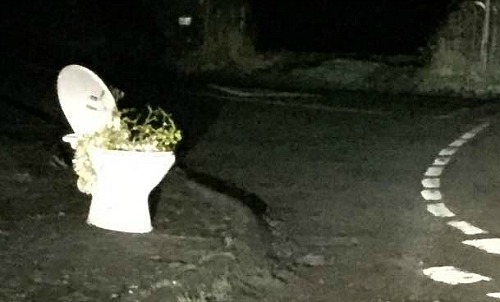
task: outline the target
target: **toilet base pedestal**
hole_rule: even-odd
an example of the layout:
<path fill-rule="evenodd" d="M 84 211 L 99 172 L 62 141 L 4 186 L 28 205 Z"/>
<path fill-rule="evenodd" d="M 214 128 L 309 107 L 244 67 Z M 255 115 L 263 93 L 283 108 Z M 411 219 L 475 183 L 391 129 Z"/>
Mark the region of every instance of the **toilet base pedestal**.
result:
<path fill-rule="evenodd" d="M 148 200 L 148 195 L 144 196 L 130 192 L 114 192 L 98 190 L 92 195 L 92 199 L 87 220 L 88 224 L 104 229 L 122 232 L 133 233 L 144 233 L 151 232 L 153 228 L 151 222 Z"/>

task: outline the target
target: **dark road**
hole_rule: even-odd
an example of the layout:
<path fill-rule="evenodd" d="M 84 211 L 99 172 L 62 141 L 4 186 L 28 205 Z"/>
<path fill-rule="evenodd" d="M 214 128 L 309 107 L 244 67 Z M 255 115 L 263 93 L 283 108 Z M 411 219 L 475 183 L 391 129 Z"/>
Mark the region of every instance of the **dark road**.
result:
<path fill-rule="evenodd" d="M 420 193 L 422 189 L 421 181 L 438 152 L 465 132 L 486 121 L 493 120 L 491 109 L 486 117 L 483 109 L 448 108 L 421 104 L 428 109 L 414 114 L 397 110 L 397 104 L 369 110 L 337 105 L 346 101 L 329 96 L 330 106 L 316 107 L 308 105 L 288 106 L 282 101 L 266 98 L 226 100 L 215 122 L 192 150 L 188 152 L 185 163 L 189 168 L 213 176 L 259 196 L 266 203 L 277 234 L 286 241 L 275 245 L 283 261 L 292 263 L 314 259 L 321 262 L 299 270 L 302 281 L 289 287 L 298 301 L 335 301 L 335 297 L 343 297 L 342 301 L 481 301 L 486 300 L 486 293 L 494 292 L 500 274 L 487 269 L 484 273 L 494 280 L 452 287 L 445 283 L 433 281 L 423 273 L 425 268 L 467 263 L 466 267 L 476 271 L 492 266 L 491 257 L 460 245 L 461 235 L 430 213 Z M 452 168 L 468 162 L 459 153 L 450 162 Z M 452 204 L 459 213 L 462 199 L 454 198 Z M 344 94 L 342 98 L 361 98 L 359 94 Z M 479 216 L 470 219 L 480 221 L 487 218 Z M 469 145 L 461 149 L 473 148 Z"/>

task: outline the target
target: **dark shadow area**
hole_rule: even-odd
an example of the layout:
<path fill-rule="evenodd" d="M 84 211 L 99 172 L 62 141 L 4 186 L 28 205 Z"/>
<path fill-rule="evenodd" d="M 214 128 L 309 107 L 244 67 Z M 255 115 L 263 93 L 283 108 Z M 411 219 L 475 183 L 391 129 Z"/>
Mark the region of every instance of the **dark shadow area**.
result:
<path fill-rule="evenodd" d="M 125 98 L 118 103 L 118 108 L 154 106 L 159 106 L 171 114 L 174 120 L 183 133 L 183 139 L 177 150 L 179 161 L 217 117 L 222 104 L 219 100 L 195 97 L 196 91 L 204 88 L 203 84 L 181 75 L 167 62 L 163 62 L 161 56 L 139 57 L 133 60 L 128 56 L 119 54 L 128 47 L 122 44 L 123 48 L 113 53 L 109 50 L 105 56 L 117 56 L 110 60 L 101 60 L 85 57 L 84 51 L 77 53 L 58 52 L 58 47 L 51 45 L 40 45 L 41 48 L 48 47 L 46 60 L 40 60 L 32 55 L 33 50 L 26 50 L 15 52 L 5 50 L 5 70 L 4 79 L 0 86 L 0 101 L 7 109 L 0 116 L 5 116 L 0 123 L 3 132 L 16 132 L 33 129 L 36 136 L 41 134 L 49 141 L 48 145 L 58 144 L 63 136 L 71 131 L 58 102 L 56 86 L 58 72 L 65 66 L 71 64 L 80 64 L 94 71 L 109 86 L 117 87 L 125 92 Z M 45 130 L 50 125 L 50 132 Z M 96 58 L 102 54 L 96 53 Z"/>
<path fill-rule="evenodd" d="M 369 2 L 315 0 L 307 1 L 277 1 L 253 0 L 253 22 L 255 23 L 258 49 L 266 51 L 271 50 L 287 50 L 305 52 L 324 52 L 368 54 L 412 54 L 417 53 L 419 48 L 426 47 L 437 28 L 446 18 L 455 1 L 434 1 L 426 0 L 405 2 L 386 0 L 375 3 Z"/>
<path fill-rule="evenodd" d="M 200 92 L 205 89 L 204 82 L 182 76 L 166 68 L 149 66 L 143 63 L 141 66 L 131 66 L 127 68 L 122 67 L 112 72 L 103 70 L 103 74 L 108 74 L 103 80 L 110 85 L 118 88 L 125 92 L 125 97 L 117 104 L 119 108 L 145 108 L 146 106 L 159 107 L 170 113 L 177 126 L 181 129 L 183 137 L 176 149 L 177 162 L 181 162 L 187 153 L 206 132 L 218 117 L 221 109 L 224 105 L 223 101 L 213 98 L 201 96 Z"/>
<path fill-rule="evenodd" d="M 159 185 L 152 190 L 149 196 L 149 208 L 151 219 L 152 220 L 154 220 L 154 216 L 155 217 L 158 210 L 158 205 L 161 199 L 161 192 L 162 194 L 161 186 Z"/>
<path fill-rule="evenodd" d="M 257 195 L 240 188 L 233 183 L 215 177 L 211 175 L 194 170 L 184 165 L 180 164 L 178 166 L 184 171 L 189 178 L 215 191 L 240 201 L 244 204 L 258 217 L 261 222 L 265 221 L 263 219 L 267 213 L 268 209 L 266 202 Z"/>

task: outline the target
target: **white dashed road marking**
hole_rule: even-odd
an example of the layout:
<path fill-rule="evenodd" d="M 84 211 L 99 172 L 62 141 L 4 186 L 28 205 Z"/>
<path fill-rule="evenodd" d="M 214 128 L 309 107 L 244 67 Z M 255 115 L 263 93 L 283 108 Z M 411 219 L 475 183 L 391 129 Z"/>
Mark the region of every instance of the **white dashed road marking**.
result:
<path fill-rule="evenodd" d="M 450 158 L 448 157 L 439 157 L 435 159 L 433 165 L 440 166 L 444 166 L 448 164 L 450 160 Z"/>
<path fill-rule="evenodd" d="M 450 156 L 455 154 L 458 149 L 454 148 L 446 148 L 442 150 L 438 153 L 441 156 Z"/>
<path fill-rule="evenodd" d="M 467 140 L 469 140 L 475 137 L 476 133 L 475 133 L 467 132 L 469 133 L 465 133 L 464 136 L 463 134 L 461 138 Z"/>
<path fill-rule="evenodd" d="M 477 274 L 464 271 L 458 269 L 452 266 L 443 266 L 439 267 L 434 267 L 428 268 L 423 270 L 423 273 L 427 276 L 436 281 L 446 283 L 452 285 L 463 284 L 467 284 L 474 283 L 482 281 L 491 281 L 492 279 L 488 277 Z"/>
<path fill-rule="evenodd" d="M 427 211 L 436 217 L 444 219 L 457 216 L 450 210 L 449 210 L 443 200 L 444 199 L 440 190 L 441 186 L 440 177 L 449 163 L 453 155 L 464 145 L 478 134 L 489 126 L 489 123 L 484 123 L 467 132 L 451 143 L 446 148 L 439 151 L 438 156 L 434 159 L 433 164 L 428 167 L 421 182 L 423 189 L 421 193 L 422 198 L 427 202 Z M 453 285 L 474 283 L 482 281 L 491 281 L 492 278 L 458 269 L 453 266 L 442 266 L 424 269 L 423 273 L 430 278 L 436 281 Z M 489 253 L 500 254 L 500 238 L 480 238 L 461 241 L 463 244 L 475 247 Z M 468 236 L 487 234 L 488 232 L 465 221 L 461 220 L 450 220 L 446 224 L 460 231 L 465 235 Z M 500 299 L 500 292 L 485 294 L 489 297 Z"/>
<path fill-rule="evenodd" d="M 425 173 L 425 176 L 429 176 L 436 177 L 441 175 L 443 171 L 444 168 L 442 167 L 438 167 L 430 166 Z"/>
<path fill-rule="evenodd" d="M 456 148 L 460 147 L 466 143 L 468 141 L 465 139 L 459 139 L 453 142 L 448 146 L 453 147 L 458 147 Z"/>
<path fill-rule="evenodd" d="M 497 293 L 488 293 L 487 295 L 488 297 L 500 299 L 500 292 L 495 292 Z"/>
<path fill-rule="evenodd" d="M 472 235 L 485 234 L 488 232 L 476 227 L 465 221 L 449 221 L 447 224 L 459 230 L 466 235 Z"/>
<path fill-rule="evenodd" d="M 438 178 L 424 178 L 422 181 L 422 186 L 427 189 L 435 189 L 440 187 L 440 179 Z"/>
<path fill-rule="evenodd" d="M 500 238 L 485 238 L 487 239 L 482 239 L 466 240 L 461 243 L 463 243 L 467 245 L 473 246 L 489 253 L 496 254 L 500 254 Z"/>
<path fill-rule="evenodd" d="M 439 201 L 442 199 L 442 195 L 439 189 L 426 189 L 420 192 L 423 198 L 427 201 Z"/>
<path fill-rule="evenodd" d="M 447 208 L 444 203 L 437 203 L 435 204 L 431 204 L 427 205 L 427 211 L 437 217 L 452 217 L 457 216 Z"/>

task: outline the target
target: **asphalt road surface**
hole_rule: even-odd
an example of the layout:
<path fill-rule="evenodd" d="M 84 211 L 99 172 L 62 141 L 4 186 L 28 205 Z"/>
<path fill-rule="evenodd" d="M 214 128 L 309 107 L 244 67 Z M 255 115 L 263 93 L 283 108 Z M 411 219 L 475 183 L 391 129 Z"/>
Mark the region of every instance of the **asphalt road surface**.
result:
<path fill-rule="evenodd" d="M 300 281 L 287 285 L 295 301 L 494 301 L 495 292 L 500 292 L 500 259 L 496 255 L 463 243 L 463 241 L 494 237 L 493 233 L 500 233 L 500 223 L 494 219 L 500 211 L 493 200 L 482 204 L 475 184 L 480 178 L 485 198 L 495 199 L 494 165 L 500 146 L 495 140 L 498 129 L 495 103 L 438 99 L 334 92 L 318 101 L 297 97 L 292 104 L 286 97 L 247 96 L 224 95 L 221 91 L 203 99 L 197 99 L 197 108 L 205 108 L 208 114 L 197 122 L 209 120 L 199 139 L 188 147 L 182 161 L 187 167 L 253 194 L 268 205 L 267 213 L 277 239 L 274 245 L 276 255 L 300 277 Z"/>

